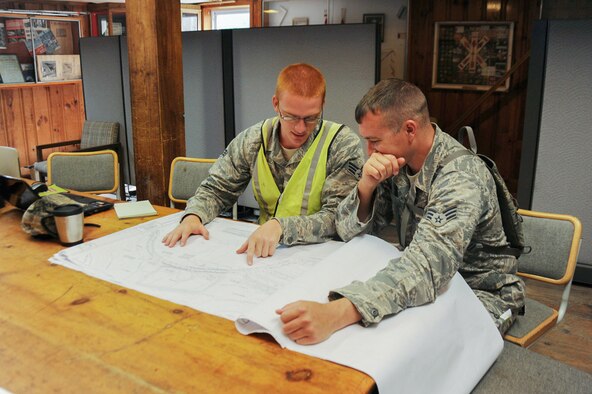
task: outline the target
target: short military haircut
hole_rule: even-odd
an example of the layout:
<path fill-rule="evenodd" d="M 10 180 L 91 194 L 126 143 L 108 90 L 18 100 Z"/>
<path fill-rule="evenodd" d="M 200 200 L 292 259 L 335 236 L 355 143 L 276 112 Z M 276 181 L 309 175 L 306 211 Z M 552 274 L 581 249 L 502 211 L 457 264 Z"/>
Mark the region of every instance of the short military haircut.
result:
<path fill-rule="evenodd" d="M 355 118 L 359 125 L 362 119 L 369 111 L 374 114 L 378 113 L 382 113 L 387 126 L 395 132 L 399 130 L 404 121 L 411 119 L 417 121 L 422 127 L 429 123 L 429 112 L 426 97 L 417 86 L 405 81 L 395 78 L 382 80 L 369 90 L 360 101 L 355 110 Z"/>
<path fill-rule="evenodd" d="M 308 98 L 317 97 L 322 97 L 323 101 L 325 100 L 326 85 L 325 79 L 321 72 L 316 68 L 308 64 L 301 63 L 286 66 L 279 74 L 277 81 L 275 93 L 276 97 L 280 98 L 282 92 L 289 92 L 296 95 Z"/>

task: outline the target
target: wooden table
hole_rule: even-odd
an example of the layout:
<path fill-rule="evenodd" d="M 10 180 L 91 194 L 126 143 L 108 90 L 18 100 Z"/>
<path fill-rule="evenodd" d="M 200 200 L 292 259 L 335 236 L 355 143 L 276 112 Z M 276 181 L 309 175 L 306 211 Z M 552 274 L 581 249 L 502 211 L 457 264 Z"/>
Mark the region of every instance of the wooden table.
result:
<path fill-rule="evenodd" d="M 269 336 L 244 336 L 237 332 L 233 322 L 115 285 L 48 262 L 49 258 L 63 247 L 56 241 L 34 239 L 19 229 L 22 212 L 8 207 L 0 209 L 0 386 L 15 393 L 58 392 L 123 392 L 127 393 L 204 392 L 311 393 L 322 392 L 349 393 L 370 391 L 375 384 L 369 376 L 356 370 L 280 348 Z M 85 222 L 101 224 L 101 228 L 85 227 L 85 242 L 157 217 L 121 220 L 111 210 L 85 218 Z M 160 216 L 173 213 L 174 209 L 157 207 Z"/>

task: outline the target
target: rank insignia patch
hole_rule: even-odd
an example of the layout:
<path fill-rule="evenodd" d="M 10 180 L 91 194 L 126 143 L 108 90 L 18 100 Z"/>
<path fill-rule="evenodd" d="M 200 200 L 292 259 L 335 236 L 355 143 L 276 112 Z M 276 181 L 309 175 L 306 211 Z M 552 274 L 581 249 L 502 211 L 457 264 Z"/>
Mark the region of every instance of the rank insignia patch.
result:
<path fill-rule="evenodd" d="M 347 171 L 351 174 L 357 178 L 355 179 L 360 179 L 362 174 L 362 169 L 360 168 L 354 163 L 350 161 L 347 165 Z"/>
<path fill-rule="evenodd" d="M 443 212 L 439 212 L 432 208 L 428 209 L 425 216 L 434 226 L 438 227 L 442 226 L 457 217 L 457 208 L 453 207 L 448 209 Z"/>

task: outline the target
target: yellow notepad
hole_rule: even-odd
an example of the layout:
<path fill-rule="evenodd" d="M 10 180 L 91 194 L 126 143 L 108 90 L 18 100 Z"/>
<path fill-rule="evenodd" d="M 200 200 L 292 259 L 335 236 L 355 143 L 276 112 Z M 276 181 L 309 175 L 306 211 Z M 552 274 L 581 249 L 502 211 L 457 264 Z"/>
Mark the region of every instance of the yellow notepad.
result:
<path fill-rule="evenodd" d="M 114 208 L 119 219 L 140 217 L 157 215 L 156 211 L 148 200 L 143 200 L 143 201 L 120 203 L 114 204 Z"/>

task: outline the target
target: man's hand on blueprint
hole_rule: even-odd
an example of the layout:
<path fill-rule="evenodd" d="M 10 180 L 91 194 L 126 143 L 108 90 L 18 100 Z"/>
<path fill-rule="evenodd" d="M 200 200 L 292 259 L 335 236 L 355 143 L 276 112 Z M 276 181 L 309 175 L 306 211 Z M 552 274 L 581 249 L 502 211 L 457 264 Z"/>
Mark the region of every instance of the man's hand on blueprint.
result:
<path fill-rule="evenodd" d="M 198 216 L 191 214 L 186 216 L 174 230 L 165 235 L 162 241 L 166 246 L 174 247 L 179 240 L 180 247 L 185 245 L 190 235 L 202 235 L 206 240 L 209 239 L 209 233 Z"/>
<path fill-rule="evenodd" d="M 247 263 L 252 266 L 253 263 L 253 257 L 268 257 L 274 254 L 282 233 L 282 229 L 278 220 L 271 219 L 254 231 L 238 250 L 235 252 L 239 254 L 247 252 Z"/>
<path fill-rule="evenodd" d="M 355 323 L 361 320 L 361 316 L 353 304 L 347 298 L 343 298 L 327 303 L 321 303 L 309 301 L 299 301 L 291 303 L 275 311 L 280 317 L 283 324 L 283 332 L 292 340 L 300 345 L 306 345 L 315 344 L 324 341 L 336 331 Z"/>

